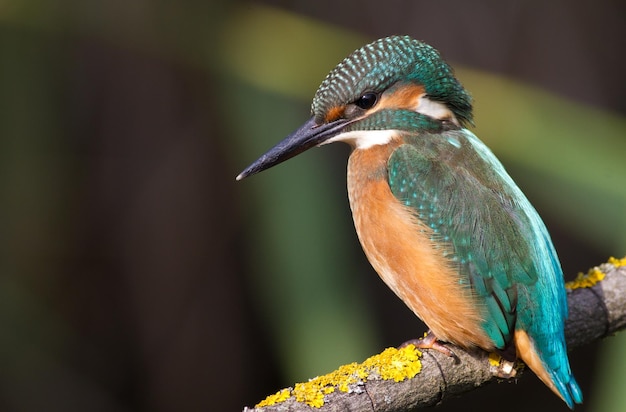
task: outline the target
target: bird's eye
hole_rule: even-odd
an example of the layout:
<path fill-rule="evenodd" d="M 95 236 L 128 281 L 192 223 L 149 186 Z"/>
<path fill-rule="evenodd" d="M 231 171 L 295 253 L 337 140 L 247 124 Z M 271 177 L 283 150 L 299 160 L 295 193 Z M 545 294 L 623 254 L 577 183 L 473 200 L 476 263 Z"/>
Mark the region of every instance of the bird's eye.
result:
<path fill-rule="evenodd" d="M 366 93 L 361 96 L 360 98 L 355 101 L 355 105 L 362 109 L 366 110 L 371 108 L 376 104 L 378 97 L 375 93 Z"/>

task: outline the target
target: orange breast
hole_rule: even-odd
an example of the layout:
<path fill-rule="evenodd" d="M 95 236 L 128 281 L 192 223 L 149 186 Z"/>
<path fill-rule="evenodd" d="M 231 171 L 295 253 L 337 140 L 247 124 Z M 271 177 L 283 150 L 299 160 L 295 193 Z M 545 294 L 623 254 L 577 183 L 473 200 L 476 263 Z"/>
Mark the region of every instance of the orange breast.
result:
<path fill-rule="evenodd" d="M 432 231 L 415 217 L 408 208 L 401 204 L 392 194 L 387 181 L 386 163 L 393 150 L 402 143 L 394 139 L 391 144 L 374 146 L 364 150 L 354 150 L 350 156 L 348 168 L 348 192 L 357 234 L 369 261 L 383 280 L 405 303 L 419 317 L 425 322 L 438 339 L 454 343 L 465 348 L 477 346 L 487 350 L 493 349 L 493 345 L 481 327 L 483 310 L 474 299 L 469 288 L 459 283 L 459 276 L 453 263 L 443 257 L 441 246 L 437 249 L 431 239 Z"/>

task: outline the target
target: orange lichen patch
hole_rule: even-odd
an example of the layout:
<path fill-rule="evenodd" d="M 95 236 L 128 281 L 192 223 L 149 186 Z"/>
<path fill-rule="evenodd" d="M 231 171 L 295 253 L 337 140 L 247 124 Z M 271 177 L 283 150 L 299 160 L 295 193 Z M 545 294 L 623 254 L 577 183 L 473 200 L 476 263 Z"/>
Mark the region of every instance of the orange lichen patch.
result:
<path fill-rule="evenodd" d="M 392 379 L 397 382 L 412 378 L 421 371 L 421 352 L 416 349 L 414 345 L 408 345 L 401 349 L 389 348 L 377 355 L 370 357 L 361 364 L 353 363 L 342 366 L 337 370 L 326 375 L 314 378 L 305 383 L 297 383 L 293 389 L 284 389 L 260 402 L 256 407 L 269 406 L 286 401 L 292 396 L 298 401 L 312 407 L 319 408 L 325 404 L 325 396 L 338 390 L 344 392 L 350 392 L 352 387 L 364 384 L 369 379 L 379 378 L 385 380 Z"/>
<path fill-rule="evenodd" d="M 537 376 L 540 380 L 562 399 L 565 400 L 552 381 L 550 375 L 543 365 L 543 364 L 530 338 L 525 331 L 520 330 L 516 330 L 514 336 L 515 345 L 518 356 Z"/>
<path fill-rule="evenodd" d="M 488 351 L 493 350 L 493 344 L 482 328 L 483 315 L 479 304 L 474 300 L 469 289 L 459 283 L 459 276 L 452 263 L 447 261 L 432 240 L 432 230 L 417 219 L 412 212 L 393 196 L 386 179 L 379 169 L 384 167 L 394 145 L 374 146 L 364 150 L 355 150 L 350 157 L 348 169 L 348 185 L 350 202 L 358 236 L 370 263 L 385 282 L 404 302 L 419 317 L 425 322 L 438 339 L 454 343 L 465 348 L 478 346 Z"/>
<path fill-rule="evenodd" d="M 330 108 L 326 114 L 325 118 L 325 122 L 329 123 L 336 120 L 340 118 L 344 115 L 345 110 L 345 106 L 335 106 L 331 108 Z"/>

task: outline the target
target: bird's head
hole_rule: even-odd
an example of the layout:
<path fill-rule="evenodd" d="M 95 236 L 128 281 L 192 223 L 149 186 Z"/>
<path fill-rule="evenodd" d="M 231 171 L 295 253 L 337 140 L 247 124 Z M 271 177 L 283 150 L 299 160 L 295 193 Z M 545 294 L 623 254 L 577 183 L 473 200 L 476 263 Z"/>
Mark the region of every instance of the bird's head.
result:
<path fill-rule="evenodd" d="M 377 40 L 357 50 L 347 57 L 328 74 L 316 92 L 311 109 L 312 117 L 298 129 L 263 155 L 242 172 L 237 178 L 237 181 L 278 164 L 312 147 L 336 141 L 343 141 L 359 149 L 387 143 L 398 131 L 414 131 L 463 127 L 472 122 L 472 109 L 471 98 L 455 77 L 452 69 L 433 47 L 406 36 L 393 36 Z"/>

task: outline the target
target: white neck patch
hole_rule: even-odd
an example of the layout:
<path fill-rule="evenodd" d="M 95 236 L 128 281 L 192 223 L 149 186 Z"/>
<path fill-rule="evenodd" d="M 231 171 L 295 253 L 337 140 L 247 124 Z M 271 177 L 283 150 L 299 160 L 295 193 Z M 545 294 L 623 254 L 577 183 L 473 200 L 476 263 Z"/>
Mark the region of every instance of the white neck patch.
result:
<path fill-rule="evenodd" d="M 444 103 L 436 101 L 431 100 L 427 97 L 425 95 L 421 95 L 417 100 L 418 105 L 415 109 L 415 111 L 430 117 L 440 120 L 447 120 L 452 122 L 458 126 L 459 122 L 454 114 Z"/>

